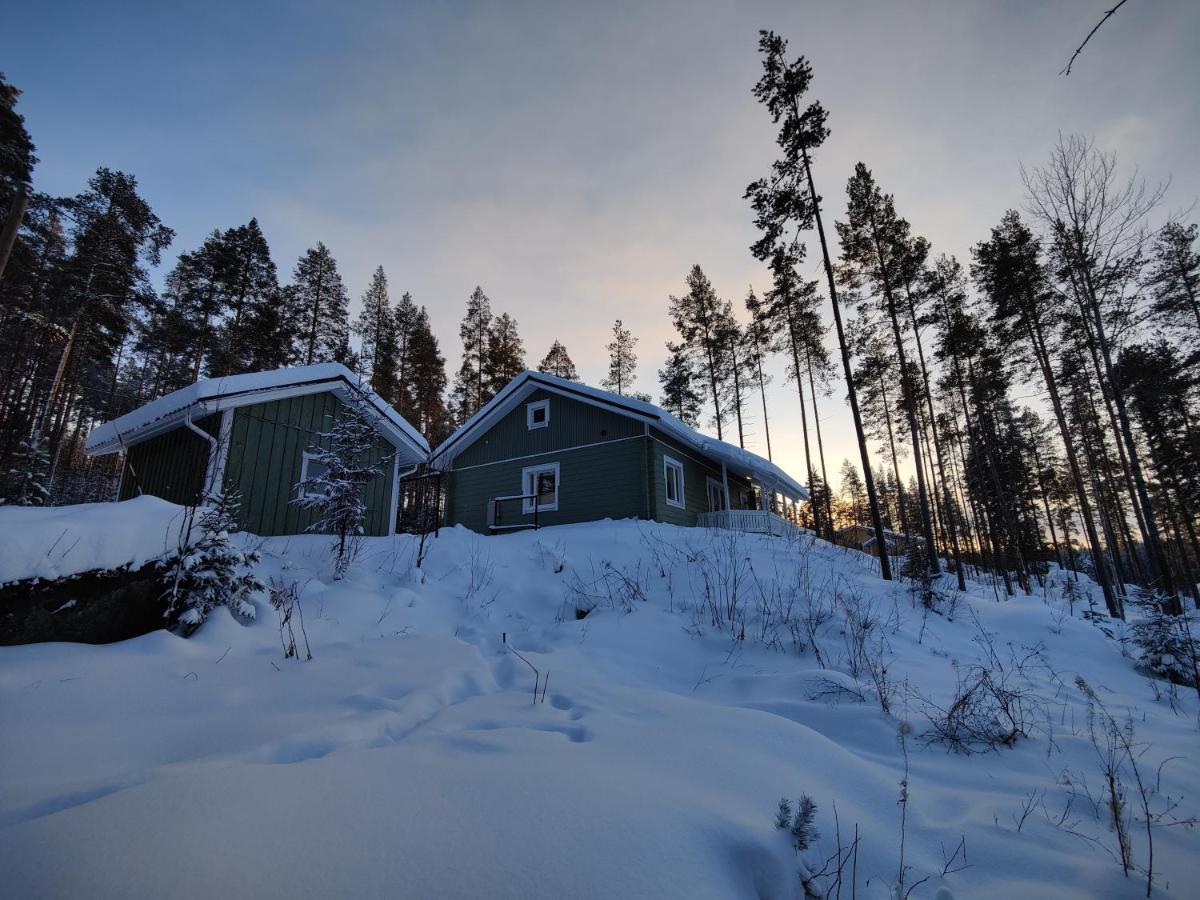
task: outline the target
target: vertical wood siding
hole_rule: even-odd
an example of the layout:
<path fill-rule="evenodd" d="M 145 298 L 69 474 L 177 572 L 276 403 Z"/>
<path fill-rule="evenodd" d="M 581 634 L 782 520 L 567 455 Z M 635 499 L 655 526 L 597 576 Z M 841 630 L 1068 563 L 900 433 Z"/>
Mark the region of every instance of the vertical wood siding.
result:
<path fill-rule="evenodd" d="M 144 494 L 160 497 L 173 503 L 191 505 L 196 503 L 203 488 L 209 462 L 210 444 L 186 427 L 180 427 L 132 446 L 127 450 L 119 498 L 125 500 Z M 197 426 L 216 437 L 220 427 L 220 415 L 211 415 L 194 421 Z"/>
<path fill-rule="evenodd" d="M 300 479 L 303 454 L 316 444 L 327 449 L 329 441 L 317 436 L 331 429 L 344 406 L 333 393 L 325 392 L 241 407 L 235 410 L 228 459 L 225 472 L 225 489 L 237 488 L 242 496 L 241 517 L 244 530 L 264 536 L 304 533 L 319 517 L 319 512 L 300 509 L 293 501 L 297 495 L 296 486 Z M 366 485 L 367 516 L 363 531 L 369 535 L 388 534 L 392 485 L 391 445 L 380 438 L 371 452 L 371 461 L 381 464 L 383 472 Z"/>

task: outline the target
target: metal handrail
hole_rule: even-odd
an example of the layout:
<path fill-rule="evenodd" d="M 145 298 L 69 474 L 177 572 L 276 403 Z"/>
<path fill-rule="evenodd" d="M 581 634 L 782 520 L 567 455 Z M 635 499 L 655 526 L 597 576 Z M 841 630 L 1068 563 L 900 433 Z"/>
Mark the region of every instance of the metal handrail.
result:
<path fill-rule="evenodd" d="M 540 503 L 537 494 L 524 494 L 520 495 L 512 495 L 490 498 L 489 503 L 489 516 L 488 527 L 490 531 L 525 530 L 538 530 L 539 524 Z M 504 502 L 533 500 L 533 524 L 521 523 L 514 525 L 501 525 L 500 504 Z M 529 514 L 522 511 L 522 515 Z"/>

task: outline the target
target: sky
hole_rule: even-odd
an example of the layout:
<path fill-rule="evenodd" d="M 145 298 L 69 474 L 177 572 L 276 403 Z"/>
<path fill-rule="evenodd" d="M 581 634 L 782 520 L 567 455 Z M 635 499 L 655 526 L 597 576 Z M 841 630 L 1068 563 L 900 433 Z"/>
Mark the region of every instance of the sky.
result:
<path fill-rule="evenodd" d="M 177 234 L 163 268 L 213 230 L 259 219 L 283 279 L 304 250 L 323 240 L 337 259 L 356 311 L 373 269 L 384 266 L 395 298 L 405 289 L 427 308 L 452 370 L 460 352 L 458 321 L 475 285 L 517 319 L 532 368 L 556 338 L 566 345 L 584 380 L 595 385 L 605 374 L 612 321 L 620 317 L 639 339 L 638 389 L 659 396 L 656 375 L 672 332 L 666 309 L 695 262 L 738 309 L 750 285 L 764 293 L 770 277 L 747 249 L 756 237 L 744 188 L 767 171 L 776 149 L 770 118 L 750 94 L 760 71 L 756 32 L 773 28 L 814 66 L 812 96 L 828 109 L 832 135 L 814 159 L 831 238 L 855 162 L 864 161 L 919 235 L 963 261 L 1007 209 L 1023 205 L 1019 166 L 1042 162 L 1061 133 L 1085 134 L 1153 182 L 1173 179 L 1161 215 L 1190 208 L 1199 194 L 1200 3 L 1189 0 L 1131 0 L 1096 34 L 1067 79 L 1057 73 L 1112 0 L 970 2 L 584 3 L 93 2 L 13 3 L 0 36 L 0 70 L 24 92 L 18 107 L 37 146 L 36 190 L 74 195 L 99 165 L 134 173 L 154 210 Z M 767 395 L 775 461 L 804 478 L 799 402 L 778 358 Z M 841 381 L 819 408 L 831 481 L 844 457 L 858 457 Z M 752 414 L 746 446 L 766 454 L 761 412 Z M 820 253 L 811 234 L 805 275 L 820 277 Z"/>

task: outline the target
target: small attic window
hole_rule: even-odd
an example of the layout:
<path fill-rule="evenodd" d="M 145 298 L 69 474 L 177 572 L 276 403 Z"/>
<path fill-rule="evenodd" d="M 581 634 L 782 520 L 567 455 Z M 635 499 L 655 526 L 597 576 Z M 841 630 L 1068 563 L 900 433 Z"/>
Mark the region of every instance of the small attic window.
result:
<path fill-rule="evenodd" d="M 546 399 L 527 404 L 526 409 L 527 429 L 532 430 L 547 427 L 549 423 L 549 400 Z"/>

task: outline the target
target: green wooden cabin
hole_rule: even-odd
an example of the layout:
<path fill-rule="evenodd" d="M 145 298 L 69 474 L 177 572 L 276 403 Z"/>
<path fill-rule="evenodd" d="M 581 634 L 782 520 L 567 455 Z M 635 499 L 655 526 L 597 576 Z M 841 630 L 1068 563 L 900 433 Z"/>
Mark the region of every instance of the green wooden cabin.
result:
<path fill-rule="evenodd" d="M 165 396 L 91 431 L 86 446 L 90 456 L 124 451 L 125 456 L 118 500 L 149 494 L 183 505 L 195 504 L 204 492 L 239 490 L 241 529 L 263 536 L 301 534 L 312 525 L 318 514 L 296 505 L 298 485 L 318 463 L 309 457 L 313 445 L 323 446 L 319 433 L 328 432 L 348 403 L 361 404 L 377 427 L 378 437 L 371 460 L 383 463 L 383 472 L 366 486 L 366 535 L 387 535 L 394 532 L 400 475 L 428 459 L 429 449 L 424 437 L 346 368 L 334 362 L 310 366 L 203 380 Z"/>
<path fill-rule="evenodd" d="M 432 466 L 446 474 L 445 522 L 487 534 L 534 526 L 563 524 L 606 519 L 638 518 L 689 526 L 700 524 L 755 530 L 789 503 L 808 499 L 806 489 L 775 465 L 747 451 L 699 434 L 657 406 L 542 373 L 527 370 L 517 377 L 433 452 Z"/>

